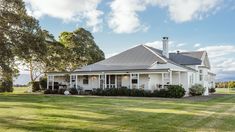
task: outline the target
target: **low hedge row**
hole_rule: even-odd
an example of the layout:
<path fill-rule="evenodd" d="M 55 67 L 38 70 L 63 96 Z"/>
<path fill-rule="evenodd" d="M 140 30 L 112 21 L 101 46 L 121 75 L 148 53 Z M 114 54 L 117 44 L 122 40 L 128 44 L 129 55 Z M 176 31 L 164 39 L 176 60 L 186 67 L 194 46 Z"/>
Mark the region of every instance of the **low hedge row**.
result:
<path fill-rule="evenodd" d="M 92 95 L 105 96 L 127 96 L 144 97 L 157 97 L 174 98 L 180 98 L 184 96 L 185 95 L 185 91 L 183 87 L 178 85 L 170 85 L 166 88 L 168 89 L 163 89 L 152 91 L 148 90 L 134 89 L 128 89 L 127 87 L 115 88 L 109 88 L 101 89 L 103 88 L 94 89 L 91 93 Z M 55 90 L 48 89 L 44 91 L 44 94 L 65 94 L 63 93 L 67 90 L 65 89 L 63 89 Z M 74 88 L 70 88 L 68 91 L 73 95 L 77 95 L 78 93 L 78 91 Z M 85 92 L 80 93 L 81 94 Z"/>
<path fill-rule="evenodd" d="M 153 92 L 149 90 L 133 89 L 129 89 L 125 87 L 119 88 L 112 88 L 100 89 L 102 88 L 95 89 L 92 91 L 92 95 L 107 96 L 127 96 L 144 97 L 158 97 L 175 98 L 180 98 L 184 96 L 185 95 L 185 91 L 183 87 L 178 85 L 169 85 L 167 89 L 162 89 L 153 91 Z"/>

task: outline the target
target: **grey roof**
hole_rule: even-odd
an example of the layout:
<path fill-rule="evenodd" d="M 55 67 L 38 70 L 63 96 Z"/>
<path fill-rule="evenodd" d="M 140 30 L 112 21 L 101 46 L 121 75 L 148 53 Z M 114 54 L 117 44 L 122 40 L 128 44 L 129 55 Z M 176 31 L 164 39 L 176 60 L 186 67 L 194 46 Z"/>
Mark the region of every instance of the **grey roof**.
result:
<path fill-rule="evenodd" d="M 80 69 L 74 70 L 77 71 L 109 71 L 132 70 L 136 69 L 137 70 L 144 69 L 148 69 L 154 64 L 157 62 L 159 63 L 163 63 L 163 64 L 167 62 L 184 68 L 190 70 L 195 70 L 184 65 L 199 65 L 202 63 L 202 59 L 203 53 L 206 51 L 187 52 L 175 53 L 171 53 L 169 54 L 169 58 L 164 57 L 162 54 L 162 50 L 161 50 L 151 47 L 143 45 L 140 45 L 125 51 L 119 54 L 104 60 L 84 67 Z"/>
<path fill-rule="evenodd" d="M 202 62 L 202 57 L 205 51 L 195 51 L 191 52 L 185 52 L 173 53 L 169 53 L 169 58 L 168 60 L 177 64 L 184 65 L 200 65 Z M 152 50 L 166 59 L 162 54 L 162 50 L 161 50 L 151 47 L 147 46 Z"/>
<path fill-rule="evenodd" d="M 138 69 L 146 69 L 156 62 L 156 61 L 160 63 L 166 63 L 163 59 L 159 57 L 155 54 L 154 53 L 149 51 L 145 46 L 141 45 L 135 47 L 125 51 L 119 54 L 104 60 L 84 67 L 82 69 L 78 69 L 74 71 L 90 71 L 105 70 L 103 71 L 110 70 L 119 70 Z"/>
<path fill-rule="evenodd" d="M 179 64 L 184 65 L 200 65 L 202 62 L 202 57 L 205 51 L 196 51 L 192 52 L 188 52 L 174 53 L 170 53 L 169 55 L 171 60 Z"/>

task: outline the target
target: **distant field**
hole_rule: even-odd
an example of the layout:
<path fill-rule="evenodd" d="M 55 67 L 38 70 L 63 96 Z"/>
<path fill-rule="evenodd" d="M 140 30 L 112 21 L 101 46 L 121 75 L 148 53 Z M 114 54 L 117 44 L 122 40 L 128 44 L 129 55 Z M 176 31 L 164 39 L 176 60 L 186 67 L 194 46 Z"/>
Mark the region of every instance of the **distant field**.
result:
<path fill-rule="evenodd" d="M 13 93 L 16 94 L 25 94 L 29 89 L 29 87 L 15 87 Z"/>
<path fill-rule="evenodd" d="M 104 131 L 108 132 L 113 131 L 136 131 L 140 132 L 155 131 L 217 131 L 235 131 L 235 96 L 234 89 L 227 95 L 220 95 L 208 100 L 201 101 L 189 99 L 168 99 L 156 98 L 108 97 L 74 96 L 59 96 L 36 94 L 25 94 L 24 92 L 28 88 L 16 88 L 14 93 L 9 94 L 9 93 L 0 94 L 0 131 L 8 132 L 29 131 L 98 131 L 102 132 Z M 227 92 L 226 89 L 219 89 L 218 92 L 223 94 Z"/>
<path fill-rule="evenodd" d="M 235 94 L 235 88 L 217 88 L 216 91 L 216 93 L 223 94 Z"/>

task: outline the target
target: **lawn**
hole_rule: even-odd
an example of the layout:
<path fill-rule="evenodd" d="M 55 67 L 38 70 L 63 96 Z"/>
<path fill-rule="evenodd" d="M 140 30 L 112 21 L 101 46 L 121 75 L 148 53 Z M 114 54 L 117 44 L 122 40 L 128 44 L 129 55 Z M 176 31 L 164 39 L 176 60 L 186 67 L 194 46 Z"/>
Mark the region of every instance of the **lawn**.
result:
<path fill-rule="evenodd" d="M 103 131 L 144 131 L 142 132 L 151 131 L 229 131 L 235 131 L 235 94 L 223 95 L 207 100 L 200 101 L 191 99 L 171 99 L 141 98 L 111 97 L 99 97 L 77 96 L 55 96 L 35 94 L 26 94 L 22 90 L 18 89 L 12 94 L 0 94 L 0 130 L 5 132 L 10 131 L 14 132 L 17 131 Z M 222 90 L 218 93 L 223 93 Z"/>

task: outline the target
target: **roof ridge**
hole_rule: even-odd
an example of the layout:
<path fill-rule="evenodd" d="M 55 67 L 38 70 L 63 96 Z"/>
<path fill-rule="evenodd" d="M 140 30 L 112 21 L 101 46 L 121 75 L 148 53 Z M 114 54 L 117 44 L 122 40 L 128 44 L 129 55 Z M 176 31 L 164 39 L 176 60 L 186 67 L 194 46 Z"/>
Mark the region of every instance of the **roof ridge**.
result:
<path fill-rule="evenodd" d="M 153 54 L 161 59 L 165 62 L 166 62 L 168 61 L 161 56 L 156 53 L 151 49 L 147 46 L 145 45 L 141 45 L 148 50 Z"/>
<path fill-rule="evenodd" d="M 182 53 L 189 53 L 202 52 L 207 52 L 205 51 L 186 51 L 184 52 L 179 52 Z M 169 52 L 172 53 L 176 53 L 174 52 Z"/>

